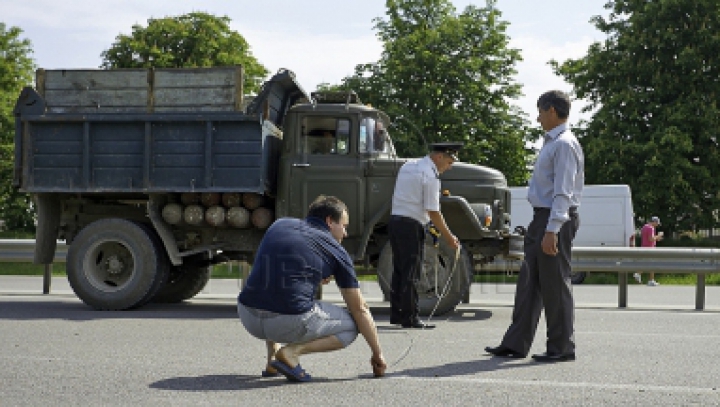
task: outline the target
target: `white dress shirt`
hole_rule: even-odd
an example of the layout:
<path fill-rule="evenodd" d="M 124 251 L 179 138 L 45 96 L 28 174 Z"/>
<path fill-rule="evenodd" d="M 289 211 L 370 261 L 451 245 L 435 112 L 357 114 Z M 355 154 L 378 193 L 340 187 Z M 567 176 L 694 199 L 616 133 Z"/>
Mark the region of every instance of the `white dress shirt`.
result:
<path fill-rule="evenodd" d="M 569 218 L 569 208 L 579 206 L 584 182 L 584 155 L 581 147 L 576 137 L 572 134 L 567 125 L 563 123 L 547 132 L 544 136 L 544 144 L 538 155 L 529 184 L 527 199 L 534 208 L 550 208 L 551 211 L 546 231 L 556 233 Z"/>

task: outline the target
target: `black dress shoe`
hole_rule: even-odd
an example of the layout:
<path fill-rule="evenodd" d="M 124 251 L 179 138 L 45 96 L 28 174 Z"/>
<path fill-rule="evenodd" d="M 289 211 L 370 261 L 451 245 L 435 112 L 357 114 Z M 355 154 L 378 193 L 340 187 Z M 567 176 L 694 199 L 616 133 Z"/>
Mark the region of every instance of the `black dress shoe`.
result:
<path fill-rule="evenodd" d="M 404 322 L 400 325 L 404 328 L 417 329 L 434 329 L 435 325 L 425 323 L 419 320 L 415 320 L 415 321 L 408 322 Z"/>
<path fill-rule="evenodd" d="M 485 351 L 495 356 L 501 357 L 514 358 L 525 358 L 526 355 L 516 352 L 512 350 L 501 345 L 497 347 L 485 347 Z"/>
<path fill-rule="evenodd" d="M 536 354 L 531 357 L 538 362 L 555 362 L 572 361 L 576 360 L 575 353 L 560 354 L 554 353 L 546 353 L 540 354 Z"/>
<path fill-rule="evenodd" d="M 402 320 L 400 317 L 396 317 L 392 316 L 390 318 L 390 324 L 396 325 L 400 325 L 402 324 Z"/>

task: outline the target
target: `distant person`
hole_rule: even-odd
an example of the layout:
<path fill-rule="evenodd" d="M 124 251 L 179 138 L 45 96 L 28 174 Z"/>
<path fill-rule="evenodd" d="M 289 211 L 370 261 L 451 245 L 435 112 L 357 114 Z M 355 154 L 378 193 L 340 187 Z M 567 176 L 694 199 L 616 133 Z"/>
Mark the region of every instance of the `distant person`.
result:
<path fill-rule="evenodd" d="M 264 235 L 245 286 L 238 297 L 238 312 L 240 320 L 249 333 L 255 337 L 267 341 L 267 365 L 261 376 L 266 377 L 282 374 L 290 381 L 307 382 L 312 378 L 300 365 L 299 357 L 306 354 L 338 350 L 347 347 L 356 339 L 358 332 L 362 334 L 371 350 L 371 366 L 375 376 L 383 376 L 387 366 L 383 356 L 374 320 L 360 290 L 352 260 L 340 243 L 345 236 L 349 219 L 346 205 L 337 198 L 320 196 L 310 205 L 306 220 L 282 218 L 273 223 Z M 315 300 L 318 287 L 329 282 L 333 277 L 339 287 L 347 308 Z"/>
<path fill-rule="evenodd" d="M 578 209 L 584 184 L 584 155 L 580 144 L 567 125 L 571 104 L 569 96 L 562 91 L 550 91 L 541 95 L 537 103 L 539 115 L 537 119 L 545 133 L 543 146 L 538 154 L 526 197 L 534 209 L 534 215 L 525 235 L 524 246 L 525 257 L 518 276 L 512 321 L 499 346 L 484 348 L 487 352 L 499 357 L 516 358 L 525 358 L 530 350 L 543 308 L 547 325 L 546 353 L 531 356 L 537 362 L 558 362 L 575 360 L 574 317 L 574 303 L 571 279 L 571 263 L 572 243 L 580 224 Z"/>
<path fill-rule="evenodd" d="M 392 200 L 391 216 L 388 226 L 390 242 L 393 254 L 393 271 L 391 285 L 391 308 L 390 323 L 407 328 L 432 329 L 434 325 L 426 324 L 419 319 L 419 305 L 415 282 L 419 278 L 424 258 L 424 249 L 425 227 L 431 220 L 446 241 L 451 249 L 455 250 L 460 246 L 457 237 L 451 233 L 440 210 L 440 174 L 450 169 L 457 158 L 457 151 L 462 148 L 463 143 L 436 143 L 431 145 L 432 151 L 422 159 L 409 160 L 399 169 Z"/>
<path fill-rule="evenodd" d="M 658 241 L 662 241 L 664 233 L 662 232 L 656 232 L 656 228 L 661 224 L 659 217 L 653 216 L 649 222 L 642 227 L 641 232 L 641 247 L 656 247 Z M 650 271 L 649 276 L 648 286 L 656 286 L 660 284 L 655 281 L 655 273 Z M 633 276 L 638 282 L 642 284 L 641 273 L 635 273 Z"/>

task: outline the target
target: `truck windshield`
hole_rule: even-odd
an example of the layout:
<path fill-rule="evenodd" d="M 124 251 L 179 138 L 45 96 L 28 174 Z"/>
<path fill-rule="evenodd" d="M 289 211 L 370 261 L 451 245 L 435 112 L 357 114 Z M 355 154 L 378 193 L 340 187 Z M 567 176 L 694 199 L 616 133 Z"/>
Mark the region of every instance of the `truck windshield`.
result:
<path fill-rule="evenodd" d="M 348 154 L 349 150 L 349 143 L 350 123 L 349 119 L 329 117 L 308 117 L 303 119 L 303 144 L 302 142 L 303 153 L 315 155 L 342 154 Z"/>
<path fill-rule="evenodd" d="M 360 126 L 359 139 L 359 149 L 361 153 L 378 153 L 388 155 L 390 155 L 393 151 L 391 140 L 387 130 L 388 126 L 382 119 L 371 117 L 366 117 L 362 119 Z"/>

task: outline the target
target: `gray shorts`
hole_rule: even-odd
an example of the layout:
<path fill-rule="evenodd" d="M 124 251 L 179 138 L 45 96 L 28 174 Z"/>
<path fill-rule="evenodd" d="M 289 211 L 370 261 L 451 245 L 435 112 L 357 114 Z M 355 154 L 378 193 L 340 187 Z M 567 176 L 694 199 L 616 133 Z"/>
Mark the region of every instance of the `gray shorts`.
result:
<path fill-rule="evenodd" d="M 256 338 L 285 344 L 304 343 L 334 334 L 345 348 L 356 339 L 358 332 L 355 322 L 349 312 L 344 308 L 325 302 L 316 302 L 314 308 L 304 314 L 292 315 L 280 314 L 248 307 L 238 302 L 238 314 L 241 321 L 248 332 Z"/>

